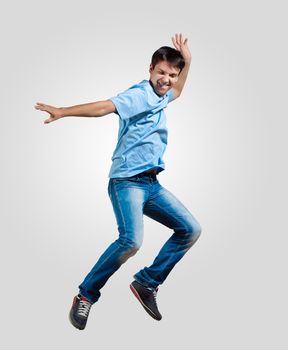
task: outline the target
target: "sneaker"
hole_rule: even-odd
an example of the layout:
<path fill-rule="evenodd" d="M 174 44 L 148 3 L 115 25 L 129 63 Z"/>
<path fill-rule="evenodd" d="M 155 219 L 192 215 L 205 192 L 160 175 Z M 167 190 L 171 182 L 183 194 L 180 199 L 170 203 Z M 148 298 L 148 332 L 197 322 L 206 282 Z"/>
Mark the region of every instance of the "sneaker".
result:
<path fill-rule="evenodd" d="M 158 309 L 156 301 L 156 296 L 158 289 L 157 287 L 156 289 L 152 288 L 146 287 L 142 285 L 136 281 L 134 281 L 130 284 L 130 288 L 133 293 L 150 316 L 159 321 L 163 318 L 162 317 Z"/>
<path fill-rule="evenodd" d="M 92 303 L 87 300 L 86 298 L 79 294 L 80 295 L 78 295 L 74 297 L 72 307 L 69 314 L 69 319 L 73 326 L 80 330 L 84 329 L 86 325 Z"/>

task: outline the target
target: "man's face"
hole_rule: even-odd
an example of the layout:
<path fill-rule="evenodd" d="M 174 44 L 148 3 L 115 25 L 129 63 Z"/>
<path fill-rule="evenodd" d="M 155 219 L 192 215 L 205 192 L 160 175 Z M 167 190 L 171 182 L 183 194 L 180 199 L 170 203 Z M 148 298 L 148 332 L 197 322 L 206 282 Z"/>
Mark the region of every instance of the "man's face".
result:
<path fill-rule="evenodd" d="M 154 90 L 158 95 L 162 96 L 166 94 L 168 90 L 170 90 L 174 85 L 177 81 L 180 73 L 180 69 L 170 64 L 169 62 L 165 61 L 160 61 L 160 62 L 156 64 L 154 68 L 153 68 L 151 63 L 149 71 L 150 73 L 150 80 L 152 83 Z"/>

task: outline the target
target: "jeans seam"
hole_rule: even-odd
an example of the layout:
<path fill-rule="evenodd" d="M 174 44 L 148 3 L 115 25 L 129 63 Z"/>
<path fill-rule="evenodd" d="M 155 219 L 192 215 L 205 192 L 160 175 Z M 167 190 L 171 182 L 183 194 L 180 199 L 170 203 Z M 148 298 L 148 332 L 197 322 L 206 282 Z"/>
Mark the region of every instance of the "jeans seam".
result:
<path fill-rule="evenodd" d="M 113 188 L 117 202 L 117 205 L 119 209 L 123 223 L 124 227 L 125 235 L 125 239 L 127 235 L 126 224 L 124 217 L 123 212 L 121 208 L 121 205 L 118 203 L 120 203 L 118 194 L 116 189 L 115 186 Z M 117 214 L 116 217 L 117 219 Z M 120 231 L 119 234 L 120 236 Z M 113 205 L 113 202 L 112 203 Z"/>

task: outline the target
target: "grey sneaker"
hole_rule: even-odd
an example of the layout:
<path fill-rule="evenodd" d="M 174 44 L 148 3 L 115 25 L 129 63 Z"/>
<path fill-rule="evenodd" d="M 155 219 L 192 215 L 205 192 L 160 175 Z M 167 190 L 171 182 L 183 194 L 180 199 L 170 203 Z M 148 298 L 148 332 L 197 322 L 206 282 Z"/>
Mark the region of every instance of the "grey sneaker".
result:
<path fill-rule="evenodd" d="M 153 318 L 159 321 L 163 318 L 162 317 L 158 309 L 156 299 L 158 288 L 157 289 L 146 287 L 142 285 L 136 281 L 134 281 L 130 284 L 130 288 L 133 293 L 139 301 L 149 315 Z"/>
<path fill-rule="evenodd" d="M 87 300 L 86 298 L 79 294 L 80 295 L 78 295 L 74 297 L 72 306 L 69 315 L 70 322 L 71 322 L 73 326 L 80 330 L 84 329 L 86 325 L 92 303 Z"/>

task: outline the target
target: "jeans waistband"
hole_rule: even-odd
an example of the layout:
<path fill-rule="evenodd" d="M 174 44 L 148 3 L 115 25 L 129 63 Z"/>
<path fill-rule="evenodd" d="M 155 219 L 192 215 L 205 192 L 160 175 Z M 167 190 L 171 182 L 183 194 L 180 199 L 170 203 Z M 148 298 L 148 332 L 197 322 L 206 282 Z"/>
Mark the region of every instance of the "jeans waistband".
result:
<path fill-rule="evenodd" d="M 151 169 L 147 170 L 143 172 L 136 175 L 138 177 L 148 176 L 153 178 L 156 179 L 156 175 L 158 174 L 158 170 L 156 169 Z"/>

